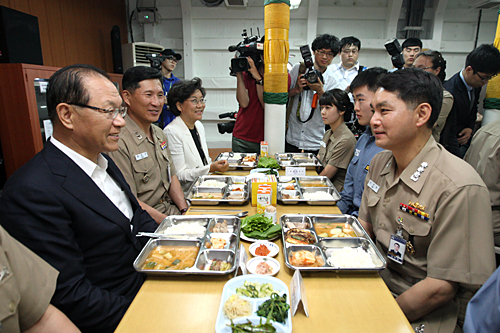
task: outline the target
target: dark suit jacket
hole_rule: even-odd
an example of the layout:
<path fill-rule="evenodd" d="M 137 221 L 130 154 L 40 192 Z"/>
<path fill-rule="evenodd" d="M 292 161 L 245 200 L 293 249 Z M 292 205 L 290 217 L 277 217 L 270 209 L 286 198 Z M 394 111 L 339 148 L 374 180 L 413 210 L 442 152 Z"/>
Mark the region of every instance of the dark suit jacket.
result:
<path fill-rule="evenodd" d="M 440 142 L 447 150 L 456 155 L 459 156 L 459 145 L 457 139 L 460 132 L 465 128 L 469 128 L 474 129 L 477 113 L 477 106 L 481 89 L 479 88 L 474 88 L 473 91 L 475 98 L 475 102 L 471 109 L 471 106 L 469 96 L 465 85 L 460 77 L 460 72 L 459 72 L 443 84 L 444 88 L 452 94 L 454 98 L 453 106 L 449 114 L 445 125 L 441 133 Z"/>
<path fill-rule="evenodd" d="M 9 233 L 56 268 L 60 273 L 57 283 L 57 287 L 51 303 L 64 312 L 82 331 L 93 332 L 112 332 L 117 325 L 144 281 L 144 276 L 134 270 L 133 263 L 147 239 L 134 237 L 138 231 L 154 231 L 157 226 L 153 219 L 141 208 L 118 168 L 110 158 L 104 155 L 108 160 L 108 173 L 128 195 L 134 211 L 132 233 L 129 221 L 95 184 L 81 168 L 49 141 L 43 150 L 18 170 L 8 179 L 0 199 L 0 211 L 1 223 Z"/>

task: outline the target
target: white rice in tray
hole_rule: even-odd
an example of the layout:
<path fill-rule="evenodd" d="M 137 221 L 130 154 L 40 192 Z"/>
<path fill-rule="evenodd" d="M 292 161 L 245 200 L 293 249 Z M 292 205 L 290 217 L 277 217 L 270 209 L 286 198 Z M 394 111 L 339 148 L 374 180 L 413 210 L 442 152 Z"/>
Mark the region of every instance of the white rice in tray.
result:
<path fill-rule="evenodd" d="M 333 196 L 327 192 L 319 191 L 315 192 L 305 193 L 303 195 L 304 199 L 311 200 L 316 200 L 314 201 L 321 200 L 333 200 Z"/>
<path fill-rule="evenodd" d="M 338 250 L 333 250 L 329 258 L 327 258 L 327 262 L 330 266 L 344 268 L 374 268 L 375 265 L 369 253 L 360 248 L 353 248 L 345 247 Z"/>
<path fill-rule="evenodd" d="M 215 180 L 211 179 L 213 180 L 206 180 L 202 182 L 199 186 L 202 187 L 225 187 L 226 185 L 226 183 Z"/>
<path fill-rule="evenodd" d="M 188 235 L 202 235 L 205 233 L 206 227 L 201 224 L 202 223 L 196 222 L 182 222 L 180 223 L 172 226 L 168 228 L 163 231 L 164 234 L 173 235 L 179 234 Z"/>

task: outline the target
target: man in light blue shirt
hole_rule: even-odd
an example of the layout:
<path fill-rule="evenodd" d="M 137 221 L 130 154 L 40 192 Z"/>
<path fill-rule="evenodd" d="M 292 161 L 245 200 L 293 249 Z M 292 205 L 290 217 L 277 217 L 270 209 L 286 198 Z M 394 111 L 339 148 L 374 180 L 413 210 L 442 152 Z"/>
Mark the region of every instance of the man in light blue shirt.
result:
<path fill-rule="evenodd" d="M 368 172 L 370 163 L 373 157 L 379 152 L 383 150 L 375 145 L 375 140 L 369 125 L 373 112 L 370 103 L 378 87 L 377 82 L 377 78 L 382 74 L 387 73 L 387 70 L 379 67 L 374 67 L 361 72 L 351 83 L 350 90 L 353 96 L 355 104 L 354 108 L 358 122 L 361 126 L 366 126 L 366 130 L 360 137 L 355 147 L 354 156 L 348 167 L 343 190 L 340 194 L 342 198 L 336 203 L 342 213 L 357 216 L 363 193 L 365 179 Z"/>
<path fill-rule="evenodd" d="M 496 332 L 500 332 L 500 268 L 498 268 L 468 303 L 463 329 L 465 333 Z"/>

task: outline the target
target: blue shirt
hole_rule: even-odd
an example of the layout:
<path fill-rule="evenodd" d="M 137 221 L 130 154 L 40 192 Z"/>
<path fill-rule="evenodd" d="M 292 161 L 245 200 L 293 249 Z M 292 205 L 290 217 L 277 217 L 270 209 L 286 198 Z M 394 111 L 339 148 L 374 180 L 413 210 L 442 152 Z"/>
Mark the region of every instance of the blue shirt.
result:
<path fill-rule="evenodd" d="M 463 330 L 465 333 L 484 332 L 500 332 L 500 266 L 479 290 L 469 302 L 467 308 Z"/>
<path fill-rule="evenodd" d="M 163 77 L 162 83 L 163 85 L 163 91 L 165 96 L 167 97 L 169 91 L 172 86 L 176 83 L 180 81 L 180 79 L 176 77 L 172 74 L 170 78 Z M 159 121 L 164 123 L 163 126 L 166 127 L 176 116 L 171 112 L 167 109 L 167 105 L 165 104 L 164 104 L 162 113 L 159 119 Z"/>
<path fill-rule="evenodd" d="M 348 214 L 358 216 L 358 213 L 363 193 L 365 179 L 369 169 L 369 164 L 374 156 L 383 149 L 375 145 L 375 138 L 372 134 L 370 127 L 368 126 L 364 133 L 359 138 L 356 144 L 354 155 L 348 167 L 343 190 L 340 194 L 342 199 L 336 203 L 343 214 Z"/>

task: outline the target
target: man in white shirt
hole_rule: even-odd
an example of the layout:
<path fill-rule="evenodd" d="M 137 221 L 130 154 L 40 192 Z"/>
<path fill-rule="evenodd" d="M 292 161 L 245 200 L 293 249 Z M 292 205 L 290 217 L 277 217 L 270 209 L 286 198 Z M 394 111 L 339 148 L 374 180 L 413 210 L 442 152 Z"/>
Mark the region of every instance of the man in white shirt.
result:
<path fill-rule="evenodd" d="M 359 72 L 363 71 L 366 67 L 360 66 L 358 62 L 359 52 L 361 48 L 361 43 L 359 39 L 353 36 L 345 37 L 340 40 L 340 53 L 341 63 L 330 65 L 328 69 L 332 71 L 334 79 L 336 80 L 338 84 L 337 88 L 344 90 L 346 90 Z"/>
<path fill-rule="evenodd" d="M 125 123 L 123 118 L 127 112 L 118 91 L 105 72 L 91 65 L 72 65 L 57 71 L 50 79 L 47 92 L 47 105 L 49 116 L 53 124 L 53 135 L 42 150 L 12 175 L 5 185 L 0 201 L 1 224 L 10 234 L 41 257 L 60 272 L 51 302 L 64 313 L 84 332 L 113 332 L 144 281 L 144 277 L 134 269 L 133 263 L 147 240 L 135 237 L 139 231 L 153 232 L 158 225 L 140 206 L 118 168 L 108 156 L 103 153 L 117 149 L 120 132 Z"/>
<path fill-rule="evenodd" d="M 312 44 L 312 48 L 314 59 L 314 68 L 322 73 L 323 81 L 319 80 L 315 83 L 311 83 L 303 77 L 304 72 L 301 68 L 302 63 L 296 63 L 290 71 L 291 85 L 289 92 L 289 106 L 288 127 L 286 137 L 285 148 L 286 152 L 307 152 L 318 153 L 323 136 L 325 132 L 325 128 L 317 102 L 326 91 L 336 88 L 338 84 L 332 75 L 331 71 L 326 70 L 339 51 L 339 42 L 338 38 L 332 35 L 325 34 L 317 37 Z"/>

